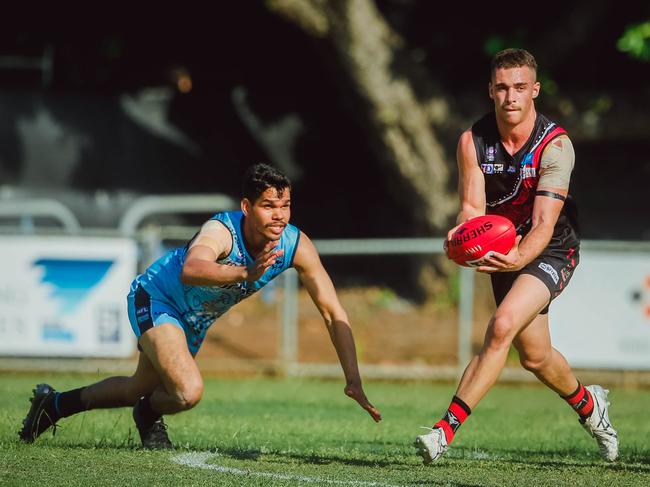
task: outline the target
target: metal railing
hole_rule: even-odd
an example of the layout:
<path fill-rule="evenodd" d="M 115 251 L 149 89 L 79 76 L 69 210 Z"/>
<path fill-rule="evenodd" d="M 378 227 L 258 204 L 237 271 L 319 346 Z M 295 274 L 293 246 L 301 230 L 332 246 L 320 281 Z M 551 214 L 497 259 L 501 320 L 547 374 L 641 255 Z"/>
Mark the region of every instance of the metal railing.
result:
<path fill-rule="evenodd" d="M 37 217 L 56 219 L 61 224 L 65 232 L 71 234 L 78 234 L 82 230 L 78 220 L 72 211 L 66 206 L 58 201 L 51 199 L 2 200 L 0 202 L 0 218 L 9 219 L 17 219 L 19 223 L 18 229 L 20 233 L 32 233 L 35 226 L 34 218 Z"/>
<path fill-rule="evenodd" d="M 224 194 L 193 195 L 166 195 L 146 196 L 137 199 L 123 215 L 118 225 L 118 229 L 121 235 L 134 238 L 138 227 L 148 216 L 163 214 L 174 214 L 215 212 L 233 209 L 237 207 L 237 202 L 232 198 Z"/>
<path fill-rule="evenodd" d="M 190 238 L 196 231 L 195 227 L 177 226 L 153 226 L 141 228 L 143 222 L 154 215 L 165 214 L 204 213 L 234 209 L 237 201 L 227 196 L 214 194 L 210 195 L 190 195 L 148 196 L 137 200 L 121 218 L 118 228 L 108 233 L 136 239 L 141 248 L 145 249 L 142 254 L 148 261 L 162 251 L 163 242 Z M 455 379 L 472 356 L 471 344 L 474 304 L 474 270 L 470 268 L 459 268 L 459 305 L 457 354 L 458 362 L 456 366 L 388 365 L 359 364 L 365 377 Z M 295 270 L 290 269 L 283 274 L 280 282 L 284 289 L 280 312 L 281 336 L 279 346 L 279 366 L 285 374 L 299 376 L 340 376 L 341 370 L 339 364 L 312 364 L 300 363 L 298 359 L 298 278 Z M 320 256 L 429 255 L 442 253 L 443 238 L 389 238 L 385 239 L 348 239 L 314 240 Z M 59 201 L 38 199 L 17 201 L 7 200 L 0 201 L 0 217 L 19 219 L 16 233 L 29 234 L 34 233 L 27 222 L 34 217 L 49 217 L 58 220 L 66 233 L 81 235 L 96 233 L 97 229 L 82 229 L 73 213 Z M 622 251 L 637 250 L 650 253 L 650 242 L 588 241 L 582 241 L 581 249 Z"/>
<path fill-rule="evenodd" d="M 163 252 L 162 241 L 159 228 L 150 227 L 138 232 L 139 228 L 146 219 L 156 215 L 170 215 L 211 213 L 229 210 L 237 207 L 237 202 L 227 195 L 219 194 L 186 195 L 182 194 L 175 195 L 158 195 L 146 196 L 136 199 L 126 212 L 122 216 L 118 224 L 118 230 L 119 234 L 126 237 L 138 239 L 141 249 L 139 269 L 143 269 Z M 190 238 L 197 229 L 192 229 L 186 238 Z"/>
<path fill-rule="evenodd" d="M 458 367 L 411 365 L 379 365 L 361 364 L 365 378 L 428 378 L 447 379 L 456 377 L 462 371 L 460 367 L 468 363 L 472 355 L 471 342 L 473 319 L 474 269 L 461 267 L 459 271 L 459 310 L 457 351 Z M 340 366 L 336 364 L 303 364 L 298 362 L 298 303 L 297 299 L 298 279 L 296 270 L 290 269 L 283 273 L 284 299 L 282 310 L 282 349 L 281 364 L 286 375 L 303 376 L 340 376 Z M 443 238 L 390 238 L 388 239 L 348 239 L 314 240 L 314 244 L 321 256 L 419 255 L 441 254 L 443 250 Z"/>
<path fill-rule="evenodd" d="M 205 195 L 166 195 L 148 196 L 137 199 L 124 214 L 120 220 L 116 231 L 102 233 L 106 235 L 112 234 L 136 239 L 141 250 L 140 259 L 142 268 L 164 251 L 163 242 L 189 239 L 196 231 L 195 227 L 180 226 L 142 225 L 146 220 L 158 215 L 175 215 L 195 213 L 208 213 L 233 209 L 238 205 L 234 199 L 220 194 Z M 326 364 L 301 364 L 298 360 L 298 279 L 296 271 L 291 269 L 284 273 L 280 282 L 284 289 L 279 318 L 281 333 L 278 365 L 287 375 L 321 375 L 340 374 L 339 366 Z M 442 252 L 443 239 L 427 238 L 398 238 L 394 239 L 354 239 L 318 240 L 314 242 L 321 256 L 380 255 L 429 255 Z M 65 232 L 78 235 L 95 234 L 98 229 L 82 229 L 72 212 L 62 204 L 53 200 L 29 200 L 17 202 L 9 201 L 0 205 L 0 216 L 22 219 L 32 216 L 49 216 L 61 222 Z M 460 269 L 460 302 L 458 356 L 461 364 L 470 359 L 474 284 L 473 273 L 470 269 Z M 423 376 L 434 377 L 454 375 L 457 370 L 453 367 L 443 367 L 401 366 L 397 369 L 389 370 L 385 367 L 362 365 L 369 375 L 405 377 Z M 16 230 L 20 233 L 32 233 L 23 225 Z"/>

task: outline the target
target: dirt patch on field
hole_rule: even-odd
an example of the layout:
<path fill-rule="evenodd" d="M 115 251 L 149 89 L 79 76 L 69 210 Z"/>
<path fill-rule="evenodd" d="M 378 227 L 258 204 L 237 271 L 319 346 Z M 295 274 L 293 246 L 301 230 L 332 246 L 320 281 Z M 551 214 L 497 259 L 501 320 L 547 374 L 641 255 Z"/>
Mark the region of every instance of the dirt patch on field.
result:
<path fill-rule="evenodd" d="M 362 363 L 397 365 L 457 365 L 458 313 L 456 304 L 447 298 L 432 299 L 419 306 L 401 298 L 387 288 L 365 287 L 338 289 L 340 300 L 348 314 L 356 340 L 358 357 Z M 219 362 L 237 363 L 246 361 L 260 364 L 277 362 L 281 357 L 282 344 L 281 327 L 281 302 L 282 292 L 280 288 L 254 296 L 236 306 L 213 325 L 197 359 L 205 366 Z M 337 363 L 337 358 L 321 316 L 304 289 L 300 289 L 298 301 L 298 361 L 302 363 Z M 476 281 L 473 345 L 477 348 L 482 342 L 485 325 L 494 306 L 489 289 L 489 280 L 479 277 Z"/>

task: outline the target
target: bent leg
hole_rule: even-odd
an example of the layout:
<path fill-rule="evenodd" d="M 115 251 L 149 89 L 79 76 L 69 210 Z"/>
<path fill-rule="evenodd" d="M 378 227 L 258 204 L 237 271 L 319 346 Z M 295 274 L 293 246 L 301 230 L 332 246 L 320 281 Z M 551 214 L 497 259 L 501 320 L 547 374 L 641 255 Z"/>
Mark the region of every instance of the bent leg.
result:
<path fill-rule="evenodd" d="M 517 334 L 531 322 L 544 308 L 550 300 L 550 292 L 544 284 L 533 276 L 522 274 L 516 278 L 489 323 L 483 346 L 478 355 L 474 357 L 465 370 L 455 395 L 443 418 L 437 422 L 429 433 L 417 437 L 415 445 L 426 464 L 436 460 L 444 454 L 456 433 L 467 417 L 497 379 L 505 363 L 510 345 Z"/>
<path fill-rule="evenodd" d="M 141 396 L 152 393 L 161 383 L 161 379 L 148 358 L 144 353 L 140 353 L 136 371 L 131 377 L 119 376 L 110 377 L 101 381 L 86 387 L 81 392 L 81 399 L 88 409 L 93 409 L 127 407 L 133 406 Z"/>
<path fill-rule="evenodd" d="M 183 330 L 172 324 L 167 323 L 155 326 L 146 331 L 140 338 L 140 344 L 143 350 L 143 354 L 147 357 L 160 381 L 160 385 L 156 387 L 150 397 L 150 402 L 153 409 L 160 414 L 168 414 L 178 412 L 192 408 L 200 401 L 203 391 L 203 382 L 197 365 L 188 348 Z"/>
<path fill-rule="evenodd" d="M 539 315 L 515 338 L 514 344 L 520 355 L 521 364 L 528 370 L 534 373 L 537 378 L 562 397 L 578 414 L 582 425 L 590 435 L 595 438 L 604 459 L 608 461 L 614 461 L 618 456 L 618 439 L 616 430 L 612 427 L 609 417 L 608 410 L 609 402 L 607 396 L 609 392 L 598 385 L 593 385 L 585 387 L 578 381 L 565 358 L 561 353 L 552 347 L 551 342 L 548 321 L 548 315 Z"/>
<path fill-rule="evenodd" d="M 548 319 L 548 314 L 539 315 L 515 337 L 513 343 L 519 354 L 520 362 L 525 369 L 530 371 L 542 382 L 558 394 L 565 397 L 575 392 L 578 386 L 578 382 L 568 363 L 562 354 L 552 347 Z"/>
<path fill-rule="evenodd" d="M 486 332 L 484 343 L 478 355 L 474 357 L 465 370 L 457 390 L 456 395 L 470 408 L 474 408 L 498 378 L 505 364 L 509 348 L 516 335 L 538 315 L 550 301 L 550 293 L 546 285 L 534 276 L 523 274 L 517 277 L 509 291 L 491 319 Z"/>
<path fill-rule="evenodd" d="M 144 352 L 140 353 L 137 369 L 132 376 L 113 376 L 85 387 L 80 392 L 81 404 L 67 412 L 63 416 L 89 409 L 131 407 L 144 395 L 152 394 L 152 403 L 157 410 L 164 414 L 172 413 L 191 408 L 199 401 L 203 389 L 202 380 L 194 359 L 188 351 L 183 330 L 171 324 L 165 324 L 154 327 L 141 336 L 140 342 Z"/>

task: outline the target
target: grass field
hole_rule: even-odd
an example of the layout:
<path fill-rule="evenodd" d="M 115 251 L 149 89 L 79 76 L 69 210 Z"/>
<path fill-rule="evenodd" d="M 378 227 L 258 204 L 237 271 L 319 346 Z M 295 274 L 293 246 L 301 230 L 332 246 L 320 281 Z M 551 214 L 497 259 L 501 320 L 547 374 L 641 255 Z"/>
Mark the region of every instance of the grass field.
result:
<path fill-rule="evenodd" d="M 74 388 L 102 377 L 98 376 L 3 374 L 0 379 L 0 485 L 93 485 L 185 486 L 194 485 L 263 486 L 318 485 L 395 486 L 399 485 L 528 486 L 646 486 L 650 485 L 650 422 L 646 413 L 650 402 L 650 391 L 613 390 L 611 416 L 621 441 L 621 460 L 611 465 L 600 461 L 595 443 L 579 426 L 575 414 L 556 395 L 541 387 L 495 387 L 463 426 L 446 457 L 435 465 L 423 467 L 411 444 L 423 425 L 429 425 L 443 412 L 454 390 L 454 386 L 419 383 L 366 383 L 366 390 L 372 402 L 381 409 L 385 419 L 378 425 L 342 393 L 343 382 L 263 379 L 231 380 L 207 380 L 203 401 L 193 410 L 167 419 L 171 438 L 178 447 L 173 453 L 142 451 L 128 410 L 93 411 L 63 420 L 54 438 L 49 431 L 33 445 L 18 443 L 16 433 L 27 409 L 32 387 L 38 382 L 48 382 L 58 389 Z"/>

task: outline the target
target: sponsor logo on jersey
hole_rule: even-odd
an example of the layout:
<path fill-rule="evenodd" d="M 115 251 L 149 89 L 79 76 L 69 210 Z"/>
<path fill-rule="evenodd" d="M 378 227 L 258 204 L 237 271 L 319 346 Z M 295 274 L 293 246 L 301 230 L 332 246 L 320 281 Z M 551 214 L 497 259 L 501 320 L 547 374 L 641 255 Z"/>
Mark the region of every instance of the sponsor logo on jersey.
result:
<path fill-rule="evenodd" d="M 484 164 L 481 164 L 481 168 L 484 174 L 493 174 L 494 172 L 494 164 L 492 163 L 486 164 L 488 163 Z"/>
<path fill-rule="evenodd" d="M 509 167 L 508 165 L 507 172 L 510 173 L 515 173 L 516 169 L 516 166 L 512 165 L 510 165 Z"/>
<path fill-rule="evenodd" d="M 488 162 L 492 162 L 495 160 L 495 156 L 496 150 L 495 146 L 488 146 L 486 150 L 486 158 Z"/>
<path fill-rule="evenodd" d="M 142 323 L 148 321 L 150 318 L 150 307 L 148 306 L 144 306 L 136 309 L 136 321 L 141 324 Z"/>
<path fill-rule="evenodd" d="M 494 172 L 497 173 L 503 173 L 504 168 L 504 164 L 494 164 Z"/>
<path fill-rule="evenodd" d="M 557 272 L 553 267 L 546 263 L 542 262 L 538 265 L 539 268 L 551 276 L 552 279 L 555 284 L 558 284 L 559 280 L 559 276 Z"/>

